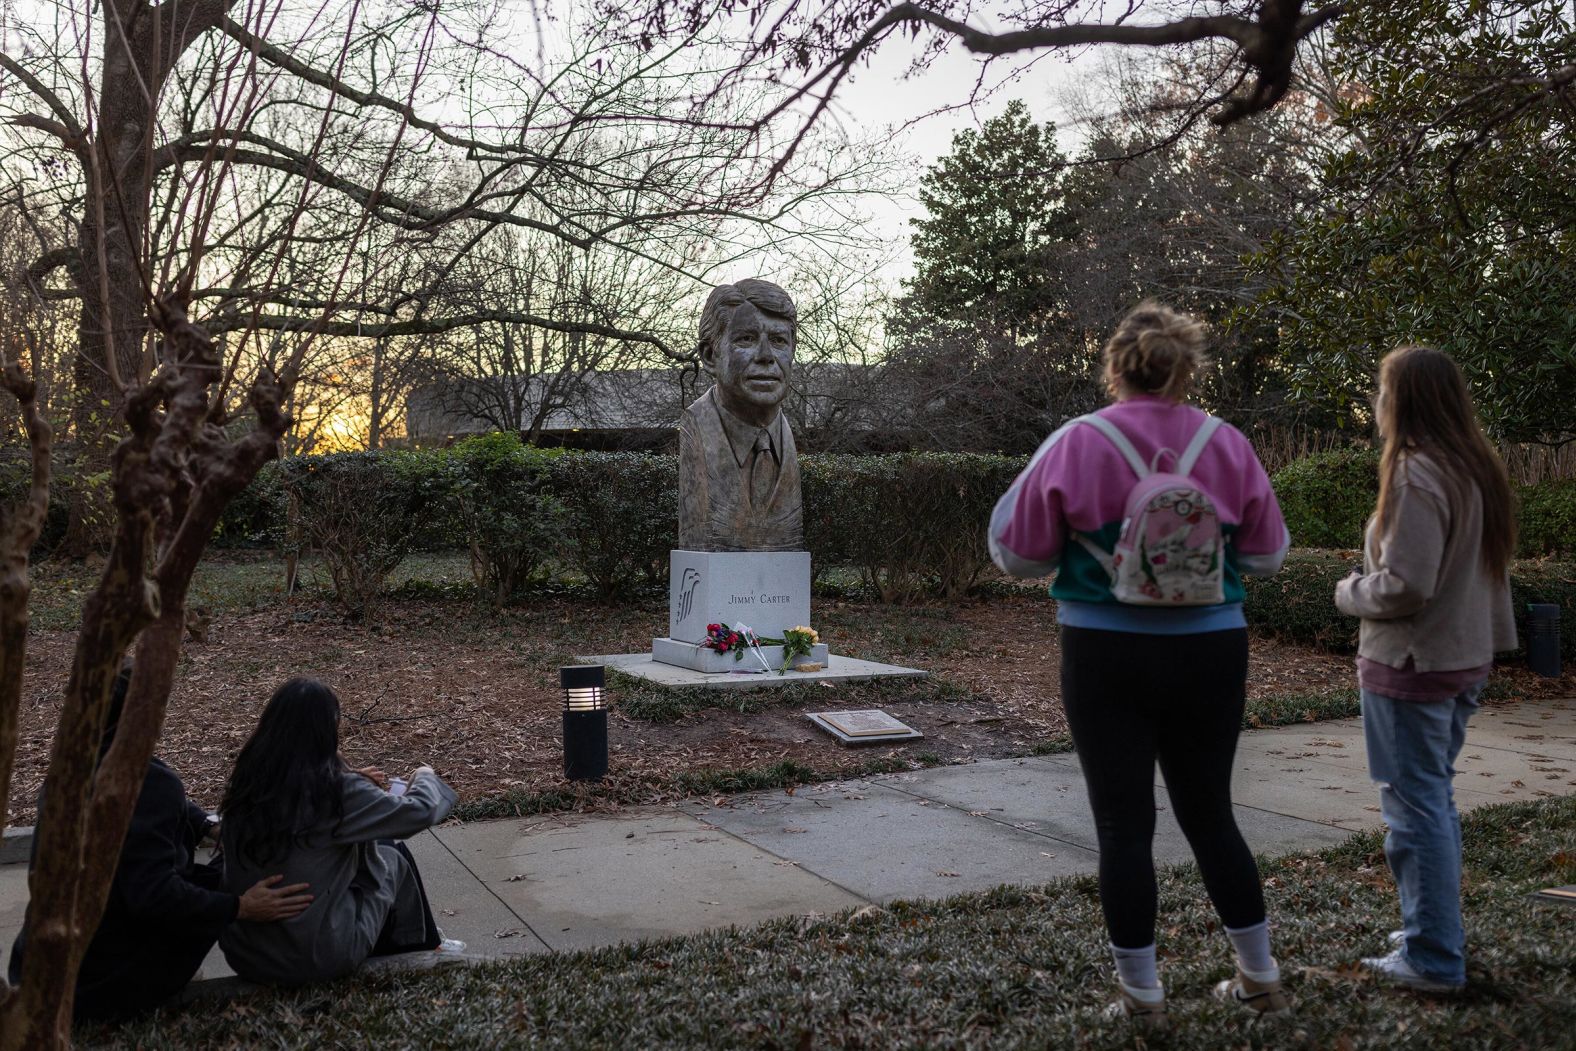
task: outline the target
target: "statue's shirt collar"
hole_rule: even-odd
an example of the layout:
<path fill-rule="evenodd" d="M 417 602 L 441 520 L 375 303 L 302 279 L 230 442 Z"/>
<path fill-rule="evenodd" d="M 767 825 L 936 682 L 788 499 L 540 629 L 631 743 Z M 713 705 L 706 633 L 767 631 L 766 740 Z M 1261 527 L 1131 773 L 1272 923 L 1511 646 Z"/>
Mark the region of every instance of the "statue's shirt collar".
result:
<path fill-rule="evenodd" d="M 724 408 L 714 386 L 709 394 L 737 465 L 741 470 L 748 465 L 760 434 L 765 433 L 774 462 L 781 465 L 784 442 L 782 432 L 785 423 L 780 408 L 770 425 L 762 428 L 737 417 Z"/>

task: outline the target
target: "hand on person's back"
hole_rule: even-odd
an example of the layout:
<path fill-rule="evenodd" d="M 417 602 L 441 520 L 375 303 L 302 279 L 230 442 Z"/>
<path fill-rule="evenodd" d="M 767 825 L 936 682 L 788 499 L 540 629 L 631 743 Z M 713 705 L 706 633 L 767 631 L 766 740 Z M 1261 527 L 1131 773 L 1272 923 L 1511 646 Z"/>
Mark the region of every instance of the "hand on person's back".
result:
<path fill-rule="evenodd" d="M 308 890 L 310 884 L 302 883 L 281 887 L 275 886 L 283 880 L 283 875 L 273 875 L 260 880 L 241 895 L 237 919 L 253 922 L 275 922 L 294 918 L 306 910 L 313 900 L 313 896 L 304 892 Z"/>

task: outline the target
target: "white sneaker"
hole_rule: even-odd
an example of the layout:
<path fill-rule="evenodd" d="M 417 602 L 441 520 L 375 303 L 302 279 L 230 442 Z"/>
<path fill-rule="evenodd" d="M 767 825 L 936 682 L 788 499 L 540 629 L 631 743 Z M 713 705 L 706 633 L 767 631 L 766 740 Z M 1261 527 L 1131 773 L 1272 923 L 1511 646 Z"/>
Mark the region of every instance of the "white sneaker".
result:
<path fill-rule="evenodd" d="M 1145 990 L 1134 989 L 1118 981 L 1118 999 L 1105 1009 L 1105 1017 L 1115 1019 L 1126 1018 L 1137 1027 L 1153 1030 L 1164 1029 L 1169 1025 L 1163 989 Z"/>
<path fill-rule="evenodd" d="M 458 940 L 445 938 L 441 940 L 440 945 L 433 951 L 444 953 L 463 953 L 466 949 L 466 943 Z"/>
<path fill-rule="evenodd" d="M 1466 983 L 1451 983 L 1428 977 L 1417 972 L 1406 960 L 1400 948 L 1386 956 L 1362 959 L 1361 965 L 1383 981 L 1418 991 L 1439 994 L 1452 994 L 1460 992 Z"/>
<path fill-rule="evenodd" d="M 1387 936 L 1387 942 L 1393 950 L 1399 950 L 1404 948 L 1405 942 L 1405 934 L 1404 930 L 1396 930 L 1391 932 Z"/>

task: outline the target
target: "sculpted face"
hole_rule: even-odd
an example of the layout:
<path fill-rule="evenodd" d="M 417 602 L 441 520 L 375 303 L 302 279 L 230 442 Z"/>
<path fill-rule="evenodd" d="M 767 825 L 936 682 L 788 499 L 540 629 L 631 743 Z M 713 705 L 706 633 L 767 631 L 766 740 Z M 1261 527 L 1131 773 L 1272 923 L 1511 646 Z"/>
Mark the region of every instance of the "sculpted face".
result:
<path fill-rule="evenodd" d="M 710 364 L 723 407 L 742 419 L 764 427 L 771 422 L 785 396 L 795 347 L 794 326 L 788 319 L 765 314 L 752 303 L 746 302 L 734 309 L 728 328 L 719 341 L 710 348 Z"/>

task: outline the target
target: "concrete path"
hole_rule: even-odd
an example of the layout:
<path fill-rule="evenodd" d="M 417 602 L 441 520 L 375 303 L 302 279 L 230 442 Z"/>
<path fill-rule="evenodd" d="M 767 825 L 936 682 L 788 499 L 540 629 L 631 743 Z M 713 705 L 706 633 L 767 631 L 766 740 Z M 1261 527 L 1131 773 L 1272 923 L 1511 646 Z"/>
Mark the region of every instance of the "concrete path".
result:
<path fill-rule="evenodd" d="M 1095 871 L 1097 843 L 1075 755 L 979 763 L 628 811 L 614 816 L 557 815 L 443 826 L 411 840 L 441 927 L 476 954 L 494 956 L 583 948 L 905 898 L 936 897 L 1006 884 L 1036 884 L 1061 875 Z M 1379 823 L 1376 791 L 1368 781 L 1359 719 L 1246 732 L 1239 748 L 1234 784 L 1237 818 L 1252 848 L 1267 853 L 1317 848 Z M 1461 808 L 1576 793 L 1576 699 L 1487 708 L 1473 719 L 1455 782 Z M 26 896 L 25 865 L 0 866 L 0 938 L 8 945 L 20 923 Z M 1190 857 L 1157 777 L 1157 860 L 1178 860 Z M 206 978 L 229 974 L 217 951 L 203 968 Z"/>

